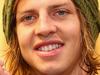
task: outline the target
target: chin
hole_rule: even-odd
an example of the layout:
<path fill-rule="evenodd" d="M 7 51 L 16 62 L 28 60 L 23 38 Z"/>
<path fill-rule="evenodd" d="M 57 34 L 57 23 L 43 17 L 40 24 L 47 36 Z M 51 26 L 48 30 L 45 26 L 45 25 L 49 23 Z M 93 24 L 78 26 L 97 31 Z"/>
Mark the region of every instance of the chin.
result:
<path fill-rule="evenodd" d="M 43 75 L 59 75 L 63 73 L 64 72 L 64 68 L 60 67 L 55 66 L 57 67 L 53 66 L 53 67 L 50 66 L 48 67 L 43 68 L 45 69 L 41 68 L 40 71 Z"/>
<path fill-rule="evenodd" d="M 45 75 L 57 75 L 61 73 L 58 71 L 62 71 L 60 70 L 59 70 L 55 69 L 57 70 L 53 69 L 46 70 L 48 69 L 44 70 L 42 70 L 42 73 Z"/>

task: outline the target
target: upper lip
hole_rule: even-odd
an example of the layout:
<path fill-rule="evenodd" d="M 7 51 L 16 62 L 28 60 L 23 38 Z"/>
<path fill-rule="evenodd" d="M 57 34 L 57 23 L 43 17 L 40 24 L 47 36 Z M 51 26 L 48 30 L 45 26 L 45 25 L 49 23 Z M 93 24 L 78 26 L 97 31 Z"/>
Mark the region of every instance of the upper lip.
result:
<path fill-rule="evenodd" d="M 34 50 L 39 50 L 37 49 L 43 46 L 45 46 L 51 44 L 59 44 L 63 45 L 65 44 L 61 41 L 55 40 L 51 40 L 53 41 L 45 41 L 38 43 L 34 46 Z"/>

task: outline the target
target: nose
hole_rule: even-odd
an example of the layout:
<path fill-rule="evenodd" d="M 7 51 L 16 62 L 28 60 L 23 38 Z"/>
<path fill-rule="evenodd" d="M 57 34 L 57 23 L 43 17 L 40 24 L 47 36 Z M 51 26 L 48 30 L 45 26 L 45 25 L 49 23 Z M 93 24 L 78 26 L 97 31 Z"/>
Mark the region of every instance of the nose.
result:
<path fill-rule="evenodd" d="M 39 22 L 35 32 L 36 35 L 43 37 L 48 37 L 49 35 L 53 35 L 56 31 L 57 30 L 55 24 L 51 21 L 53 20 L 50 20 L 47 16 L 43 16 L 42 14 L 42 16 L 39 20 Z"/>

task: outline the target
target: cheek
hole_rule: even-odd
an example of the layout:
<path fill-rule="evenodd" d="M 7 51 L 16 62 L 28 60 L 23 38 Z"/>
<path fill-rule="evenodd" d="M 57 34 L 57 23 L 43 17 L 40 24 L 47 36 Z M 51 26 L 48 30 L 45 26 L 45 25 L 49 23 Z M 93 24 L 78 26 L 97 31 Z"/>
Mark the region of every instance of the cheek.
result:
<path fill-rule="evenodd" d="M 26 29 L 22 27 L 18 28 L 17 29 L 17 34 L 20 47 L 25 47 L 29 46 L 32 40 L 32 34 L 30 30 L 26 28 Z"/>
<path fill-rule="evenodd" d="M 78 18 L 73 18 L 67 22 L 66 26 L 66 30 L 68 30 L 71 34 L 71 32 L 74 33 L 79 33 L 80 31 L 80 22 Z"/>
<path fill-rule="evenodd" d="M 60 30 L 61 33 L 61 36 L 65 36 L 63 37 L 64 39 L 70 39 L 70 38 L 73 38 L 74 39 L 76 36 L 77 38 L 80 37 L 80 34 L 81 34 L 81 29 L 80 29 L 80 22 L 76 19 L 71 20 L 61 23 L 58 25 L 58 28 Z M 74 38 L 73 38 L 74 37 Z"/>
<path fill-rule="evenodd" d="M 80 21 L 76 13 L 69 15 L 66 20 L 59 22 L 58 23 L 58 27 L 62 32 L 63 33 L 66 35 L 77 34 L 79 34 L 81 32 L 80 27 Z"/>
<path fill-rule="evenodd" d="M 22 30 L 18 29 L 17 32 L 18 39 L 21 52 L 22 55 L 25 61 L 30 62 L 31 62 L 31 58 L 28 57 L 31 57 L 32 53 L 31 55 L 32 51 L 31 53 L 32 45 L 32 33 L 31 33 L 27 30 Z"/>

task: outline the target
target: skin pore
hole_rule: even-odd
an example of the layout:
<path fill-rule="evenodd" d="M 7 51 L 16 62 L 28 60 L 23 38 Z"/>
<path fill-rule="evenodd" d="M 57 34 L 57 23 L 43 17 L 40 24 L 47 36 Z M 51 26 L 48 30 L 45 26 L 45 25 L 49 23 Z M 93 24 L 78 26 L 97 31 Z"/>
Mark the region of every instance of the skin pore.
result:
<path fill-rule="evenodd" d="M 82 52 L 81 45 L 81 36 L 80 21 L 75 7 L 72 1 L 70 0 L 53 0 L 53 2 L 50 1 L 52 0 L 20 0 L 17 7 L 16 16 L 16 30 L 18 38 L 19 44 L 21 51 L 21 53 L 24 59 L 33 69 L 35 68 L 38 73 L 37 75 L 86 75 L 82 69 L 80 68 L 79 64 L 81 61 L 81 50 Z"/>

